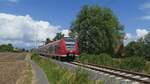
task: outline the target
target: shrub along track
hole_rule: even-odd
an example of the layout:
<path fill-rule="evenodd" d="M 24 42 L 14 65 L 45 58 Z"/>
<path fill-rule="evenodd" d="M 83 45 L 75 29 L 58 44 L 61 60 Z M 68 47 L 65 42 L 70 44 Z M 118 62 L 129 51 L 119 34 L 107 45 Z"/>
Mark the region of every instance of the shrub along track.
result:
<path fill-rule="evenodd" d="M 87 68 L 97 71 L 103 72 L 111 75 L 116 75 L 114 76 L 120 77 L 131 80 L 136 81 L 140 83 L 146 84 L 150 84 L 150 75 L 148 75 L 137 73 L 124 70 L 120 69 L 110 68 L 112 67 L 101 66 L 93 64 L 85 63 L 84 64 L 80 62 L 68 62 L 70 63 L 74 65 L 75 65 Z"/>

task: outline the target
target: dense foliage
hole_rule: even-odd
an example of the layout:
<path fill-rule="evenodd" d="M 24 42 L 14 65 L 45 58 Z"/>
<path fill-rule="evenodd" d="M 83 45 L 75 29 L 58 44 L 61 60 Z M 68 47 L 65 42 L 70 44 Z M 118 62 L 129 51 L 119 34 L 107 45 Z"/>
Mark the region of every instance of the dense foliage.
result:
<path fill-rule="evenodd" d="M 50 38 L 46 38 L 45 44 L 47 44 L 51 41 Z"/>
<path fill-rule="evenodd" d="M 14 48 L 13 48 L 12 44 L 4 44 L 0 45 L 0 52 L 9 52 L 13 51 Z"/>
<path fill-rule="evenodd" d="M 121 63 L 120 64 L 120 68 L 129 70 L 133 71 L 140 72 L 144 69 L 146 62 L 146 60 L 142 57 L 130 57 L 123 59 Z"/>
<path fill-rule="evenodd" d="M 89 6 L 90 5 L 84 5 L 74 21 L 73 22 L 70 29 L 72 34 L 69 34 L 74 37 L 78 37 L 79 45 L 80 52 L 84 53 L 95 54 L 105 53 L 114 54 L 114 50 L 118 44 L 122 43 L 123 31 L 123 26 L 122 26 L 109 8 L 103 8 L 99 6 L 95 5 Z"/>
<path fill-rule="evenodd" d="M 132 41 L 134 42 L 130 42 L 125 48 L 125 56 L 131 57 L 132 56 L 143 56 L 144 52 L 143 51 L 144 46 L 143 42 L 138 42 Z"/>
<path fill-rule="evenodd" d="M 145 55 L 146 59 L 150 60 L 150 32 L 145 36 L 144 41 L 144 47 L 143 51 L 145 52 L 144 57 Z"/>
<path fill-rule="evenodd" d="M 135 56 L 144 57 L 149 60 L 150 60 L 150 33 L 148 34 L 143 38 L 141 38 L 137 41 L 130 42 L 125 48 L 124 50 L 126 51 L 124 52 L 125 54 L 125 56 L 132 57 L 130 56 Z"/>
<path fill-rule="evenodd" d="M 116 66 L 115 63 L 118 64 L 119 60 L 117 63 L 117 61 L 113 61 L 112 57 L 110 55 L 103 53 L 99 55 L 92 55 L 83 53 L 83 54 L 80 55 L 80 60 L 85 62 L 97 64 L 109 66 Z"/>
<path fill-rule="evenodd" d="M 150 32 L 145 36 L 144 41 L 145 44 L 150 44 Z"/>
<path fill-rule="evenodd" d="M 81 54 L 80 57 L 80 61 L 86 63 L 92 63 L 96 64 L 101 65 L 112 67 L 124 69 L 132 71 L 135 71 L 140 72 L 145 71 L 145 73 L 150 73 L 150 69 L 149 65 L 146 64 L 146 62 L 145 58 L 141 57 L 128 57 L 124 59 L 112 58 L 110 55 L 103 53 L 99 55 L 97 55 Z"/>
<path fill-rule="evenodd" d="M 56 33 L 56 35 L 53 40 L 54 41 L 61 39 L 63 36 L 64 38 L 64 33 L 63 35 L 60 31 L 59 33 Z"/>

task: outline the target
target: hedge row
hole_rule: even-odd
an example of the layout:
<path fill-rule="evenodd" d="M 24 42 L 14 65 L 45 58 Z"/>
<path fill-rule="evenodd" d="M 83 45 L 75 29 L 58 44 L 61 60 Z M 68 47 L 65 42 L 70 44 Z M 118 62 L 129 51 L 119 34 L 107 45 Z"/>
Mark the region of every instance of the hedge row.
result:
<path fill-rule="evenodd" d="M 113 58 L 109 55 L 104 53 L 99 55 L 91 55 L 83 53 L 83 54 L 80 55 L 80 60 L 81 62 L 92 63 L 101 65 L 113 67 L 118 68 L 129 70 L 131 71 L 142 72 L 143 70 L 147 70 L 148 70 L 148 71 L 146 71 L 147 73 L 150 71 L 148 69 L 149 69 L 150 67 L 147 67 L 149 68 L 147 69 L 146 69 L 144 68 L 148 65 L 146 65 L 146 61 L 145 58 L 141 57 L 129 57 L 120 59 L 118 58 Z"/>

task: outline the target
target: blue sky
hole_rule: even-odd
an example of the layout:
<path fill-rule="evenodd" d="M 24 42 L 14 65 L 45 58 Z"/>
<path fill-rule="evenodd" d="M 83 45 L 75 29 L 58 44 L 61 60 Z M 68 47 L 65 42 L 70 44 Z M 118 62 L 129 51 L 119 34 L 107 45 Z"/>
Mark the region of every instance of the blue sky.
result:
<path fill-rule="evenodd" d="M 97 4 L 101 6 L 111 8 L 114 13 L 118 18 L 121 24 L 123 24 L 125 27 L 125 32 L 128 33 L 128 37 L 136 36 L 138 30 L 144 32 L 150 31 L 150 1 L 148 0 L 0 0 L 0 13 L 12 14 L 13 15 L 25 16 L 25 17 L 29 15 L 30 18 L 35 20 L 38 21 L 43 20 L 41 21 L 46 21 L 50 24 L 54 26 L 61 26 L 62 29 L 66 29 L 69 28 L 70 25 L 72 21 L 73 21 L 80 10 L 81 7 L 86 4 L 92 5 L 93 4 Z"/>
<path fill-rule="evenodd" d="M 1 0 L 0 3 L 0 12 L 9 13 L 19 15 L 24 15 L 28 14 L 33 18 L 37 20 L 44 20 L 48 21 L 52 24 L 56 25 L 60 25 L 64 28 L 68 28 L 75 17 L 79 11 L 82 6 L 86 4 L 97 4 L 101 6 L 105 6 L 111 8 L 116 16 L 118 17 L 120 21 L 125 27 L 125 31 L 129 32 L 134 33 L 137 28 L 146 28 L 148 31 L 150 27 L 149 20 L 142 20 L 141 17 L 148 15 L 146 10 L 141 10 L 140 8 L 142 4 L 146 3 L 150 3 L 150 1 L 148 0 Z"/>

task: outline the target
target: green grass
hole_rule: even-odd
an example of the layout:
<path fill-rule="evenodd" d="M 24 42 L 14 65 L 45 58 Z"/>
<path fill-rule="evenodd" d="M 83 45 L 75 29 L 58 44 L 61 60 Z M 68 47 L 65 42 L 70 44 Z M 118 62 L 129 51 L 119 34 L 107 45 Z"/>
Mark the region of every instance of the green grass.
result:
<path fill-rule="evenodd" d="M 78 69 L 74 72 L 71 71 L 65 68 L 63 68 L 51 62 L 51 59 L 44 59 L 35 54 L 33 55 L 32 56 L 32 60 L 34 60 L 43 70 L 47 76 L 48 80 L 50 84 L 102 84 L 102 82 L 100 81 L 89 80 L 88 75 L 89 74 L 85 71 L 81 69 Z"/>
<path fill-rule="evenodd" d="M 24 83 L 25 84 L 31 84 L 32 82 L 33 73 L 32 75 L 32 69 L 31 65 L 26 66 L 28 67 L 28 69 L 24 74 L 26 75 L 25 79 L 26 79 Z"/>

